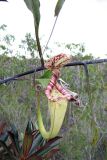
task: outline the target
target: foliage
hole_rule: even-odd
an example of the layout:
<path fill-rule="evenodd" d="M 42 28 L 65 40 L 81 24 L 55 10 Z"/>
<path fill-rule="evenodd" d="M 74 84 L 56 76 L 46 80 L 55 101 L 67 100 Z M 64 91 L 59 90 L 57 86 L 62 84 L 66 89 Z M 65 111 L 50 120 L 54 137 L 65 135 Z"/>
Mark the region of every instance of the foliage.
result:
<path fill-rule="evenodd" d="M 40 9 L 40 4 L 39 0 L 24 0 L 28 8 L 32 13 L 34 17 L 35 27 L 35 28 L 37 31 L 38 32 L 39 25 L 40 21 L 40 11 L 39 7 Z"/>
<path fill-rule="evenodd" d="M 55 16 L 58 16 L 63 5 L 65 1 L 66 0 L 58 0 L 55 8 Z"/>
<path fill-rule="evenodd" d="M 42 49 L 39 36 L 39 31 L 40 17 L 41 19 L 40 12 L 40 1 L 38 0 L 24 0 L 25 3 L 28 9 L 32 12 L 34 19 L 35 33 L 35 34 L 37 45 L 38 50 L 41 62 L 41 65 L 44 66 L 44 61 L 43 56 Z M 55 8 L 55 13 L 56 19 L 57 21 L 58 16 L 63 5 L 65 0 L 58 0 Z"/>
<path fill-rule="evenodd" d="M 61 137 L 57 137 L 52 139 L 48 141 L 44 140 L 40 133 L 36 128 L 35 130 L 33 124 L 30 120 L 28 123 L 25 131 L 23 140 L 19 140 L 19 135 L 17 130 L 15 126 L 13 125 L 12 124 L 12 129 L 8 130 L 5 132 L 1 133 L 0 138 L 0 142 L 2 149 L 2 151 L 0 155 L 1 159 L 2 157 L 5 158 L 8 154 L 8 159 L 15 160 L 32 160 L 34 159 L 39 160 L 48 159 L 52 157 L 59 149 L 55 147 L 59 144 L 57 142 L 60 138 Z M 2 130 L 4 129 L 4 125 L 2 125 Z"/>

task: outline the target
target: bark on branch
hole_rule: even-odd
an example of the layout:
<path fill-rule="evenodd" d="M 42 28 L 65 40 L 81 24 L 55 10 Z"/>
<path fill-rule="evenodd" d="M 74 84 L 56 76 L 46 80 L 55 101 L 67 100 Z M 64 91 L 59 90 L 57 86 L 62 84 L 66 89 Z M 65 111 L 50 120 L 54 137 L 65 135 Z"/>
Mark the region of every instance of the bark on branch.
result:
<path fill-rule="evenodd" d="M 69 63 L 63 67 L 75 66 L 79 65 L 83 65 L 85 69 L 86 74 L 88 75 L 88 72 L 87 65 L 101 63 L 107 62 L 107 59 L 95 59 L 95 60 L 81 61 L 76 61 Z M 35 69 L 30 70 L 23 73 L 18 74 L 11 77 L 9 77 L 5 79 L 0 80 L 0 84 L 3 84 L 11 81 L 16 80 L 21 77 L 27 75 L 32 74 L 36 72 L 41 71 L 45 69 L 42 65 L 41 67 L 38 67 Z"/>

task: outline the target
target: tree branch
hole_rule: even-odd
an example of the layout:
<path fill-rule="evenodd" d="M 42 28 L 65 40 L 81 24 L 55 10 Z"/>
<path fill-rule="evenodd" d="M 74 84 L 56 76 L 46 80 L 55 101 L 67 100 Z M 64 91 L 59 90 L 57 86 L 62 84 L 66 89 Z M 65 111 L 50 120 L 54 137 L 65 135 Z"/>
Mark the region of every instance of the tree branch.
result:
<path fill-rule="evenodd" d="M 36 72 L 41 71 L 47 68 L 44 68 L 44 66 L 40 66 L 42 67 L 37 67 L 36 69 L 30 70 L 23 73 L 18 74 L 13 76 L 14 77 L 9 77 L 5 79 L 1 80 L 0 79 L 0 84 L 3 84 L 11 81 L 16 80 L 21 77 L 27 75 L 32 74 Z M 79 65 L 83 65 L 83 67 L 85 63 L 85 65 L 94 64 L 107 62 L 107 59 L 98 59 L 94 60 L 82 61 L 76 61 L 69 63 L 63 67 L 75 66 Z"/>

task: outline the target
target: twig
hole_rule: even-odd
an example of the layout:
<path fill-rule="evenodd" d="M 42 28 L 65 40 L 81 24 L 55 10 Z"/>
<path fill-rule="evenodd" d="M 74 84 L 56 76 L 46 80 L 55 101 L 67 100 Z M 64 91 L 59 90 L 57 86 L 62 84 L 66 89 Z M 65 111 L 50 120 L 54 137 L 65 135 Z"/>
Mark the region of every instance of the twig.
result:
<path fill-rule="evenodd" d="M 81 61 L 76 61 L 75 63 L 75 61 L 67 64 L 66 66 L 71 66 L 82 65 L 87 64 L 85 65 L 94 64 L 107 62 L 107 59 L 95 59 L 95 60 Z"/>
<path fill-rule="evenodd" d="M 56 23 L 58 18 L 58 15 L 56 18 L 53 26 L 49 37 L 47 42 L 43 51 L 43 55 L 45 53 L 45 49 L 46 50 L 50 40 L 52 36 L 53 32 L 55 28 Z"/>
<path fill-rule="evenodd" d="M 15 75 L 12 77 L 7 78 L 2 80 L 0 80 L 0 84 L 6 83 L 11 81 L 16 80 L 21 77 L 27 75 L 40 71 L 44 70 L 45 69 L 42 65 L 41 67 L 39 67 L 35 69 L 28 71 L 26 71 L 26 72 Z M 107 62 L 107 59 L 98 59 L 94 60 L 82 61 L 77 61 L 69 63 L 63 67 L 75 66 L 79 65 L 83 65 L 84 67 L 84 64 L 89 65 L 90 64 L 94 64 Z"/>
<path fill-rule="evenodd" d="M 1 80 L 0 79 L 0 84 L 6 83 L 11 81 L 16 80 L 21 77 L 27 75 L 40 71 L 44 69 L 44 67 L 38 67 L 38 68 L 28 71 L 26 71 L 26 72 L 15 75 L 13 77 L 9 77 L 5 79 Z"/>

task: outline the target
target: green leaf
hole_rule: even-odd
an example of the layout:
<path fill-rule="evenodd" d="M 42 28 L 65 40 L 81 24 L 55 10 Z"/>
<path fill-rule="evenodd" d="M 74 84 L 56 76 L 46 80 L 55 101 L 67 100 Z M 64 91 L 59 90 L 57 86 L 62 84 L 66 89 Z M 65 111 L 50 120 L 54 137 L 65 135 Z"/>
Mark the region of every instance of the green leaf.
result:
<path fill-rule="evenodd" d="M 4 24 L 0 26 L 0 30 L 1 30 L 5 31 L 7 27 L 8 26 Z"/>
<path fill-rule="evenodd" d="M 44 140 L 41 134 L 39 132 L 35 137 L 33 141 L 32 147 L 31 148 L 29 152 L 30 155 L 34 154 L 36 151 L 37 149 L 38 151 L 38 149 L 44 142 Z"/>
<path fill-rule="evenodd" d="M 18 155 L 22 152 L 21 151 L 19 144 L 19 140 L 17 136 L 17 134 L 15 134 L 10 131 L 8 131 L 8 134 L 10 138 L 12 144 L 12 148 L 16 156 L 20 156 Z"/>
<path fill-rule="evenodd" d="M 83 109 L 80 119 L 83 120 L 88 120 L 90 118 L 91 114 L 91 109 L 88 105 L 87 107 Z"/>
<path fill-rule="evenodd" d="M 12 144 L 13 150 L 17 156 L 21 153 L 21 150 L 19 142 L 19 137 L 17 127 L 16 129 L 15 125 L 11 125 L 12 130 L 7 132 L 9 133 L 8 134 L 11 140 Z"/>
<path fill-rule="evenodd" d="M 6 46 L 4 45 L 0 45 L 0 47 L 2 50 L 6 50 Z"/>
<path fill-rule="evenodd" d="M 31 148 L 33 141 L 33 137 L 32 130 L 33 132 L 32 123 L 29 121 L 27 125 L 24 137 L 23 148 L 23 155 L 26 157 L 28 154 Z"/>
<path fill-rule="evenodd" d="M 61 138 L 63 138 L 58 136 L 56 137 L 51 139 L 43 146 L 35 153 L 40 156 L 41 156 L 45 155 L 49 152 L 53 150 L 55 146 L 56 147 L 58 144 L 58 140 Z"/>
<path fill-rule="evenodd" d="M 38 79 L 36 79 L 42 86 L 43 88 L 47 88 L 46 87 L 50 81 L 51 75 L 52 77 L 52 72 L 50 70 L 46 70 L 48 71 L 45 71 L 43 75 Z"/>
<path fill-rule="evenodd" d="M 92 144 L 93 146 L 97 146 L 96 145 L 99 139 L 99 128 L 96 127 L 95 129 L 94 127 L 93 134 L 91 145 Z"/>
<path fill-rule="evenodd" d="M 65 1 L 66 0 L 58 0 L 55 8 L 55 16 L 58 16 L 63 5 Z"/>
<path fill-rule="evenodd" d="M 40 4 L 39 0 L 24 0 L 28 8 L 32 13 L 34 17 L 35 26 L 38 31 L 40 20 Z"/>
<path fill-rule="evenodd" d="M 0 134 L 0 141 L 6 142 L 6 141 L 8 137 L 8 135 L 6 131 L 5 134 L 4 132 L 1 136 Z"/>
<path fill-rule="evenodd" d="M 91 120 L 91 125 L 92 135 L 92 139 L 91 143 L 93 146 L 97 146 L 96 145 L 100 137 L 100 129 L 95 121 L 96 120 Z"/>
<path fill-rule="evenodd" d="M 36 79 L 42 86 L 43 88 L 47 88 L 46 87 L 48 84 L 50 80 L 51 79 Z"/>
<path fill-rule="evenodd" d="M 44 71 L 44 74 L 39 78 L 45 78 L 46 79 L 51 78 L 52 74 L 52 72 L 53 71 L 48 70 Z"/>

